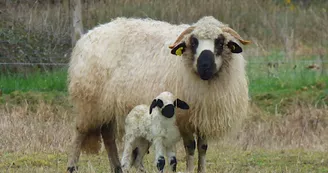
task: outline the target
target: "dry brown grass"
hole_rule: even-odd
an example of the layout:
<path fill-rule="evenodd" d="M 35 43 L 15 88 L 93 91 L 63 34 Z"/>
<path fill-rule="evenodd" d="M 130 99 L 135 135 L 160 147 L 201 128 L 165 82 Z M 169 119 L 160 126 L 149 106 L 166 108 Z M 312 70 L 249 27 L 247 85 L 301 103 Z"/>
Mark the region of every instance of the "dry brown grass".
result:
<path fill-rule="evenodd" d="M 328 111 L 327 107 L 317 108 L 313 106 L 305 104 L 298 104 L 287 109 L 286 114 L 268 115 L 253 104 L 249 119 L 243 124 L 242 129 L 236 136 L 229 136 L 221 141 L 211 141 L 209 145 L 209 151 L 207 157 L 207 167 L 210 172 L 274 172 L 278 171 L 289 172 L 307 172 L 312 171 L 323 172 L 328 170 L 324 152 L 327 148 L 328 139 L 327 134 Z M 67 158 L 66 153 L 72 135 L 73 121 L 72 110 L 65 105 L 47 103 L 43 101 L 33 103 L 23 102 L 19 104 L 9 104 L 1 105 L 0 112 L 0 171 L 21 172 L 62 172 L 66 167 Z M 89 173 L 94 172 L 105 172 L 109 170 L 109 163 L 103 147 L 99 155 L 87 156 L 82 154 L 80 164 L 80 171 Z M 184 151 L 181 141 L 178 146 L 178 170 L 183 171 L 185 166 Z M 148 170 L 155 170 L 153 163 L 154 153 L 151 151 L 150 155 L 146 156 L 145 165 Z M 119 145 L 120 153 L 122 153 L 122 145 Z"/>
<path fill-rule="evenodd" d="M 219 145 L 224 145 L 237 144 L 234 146 L 246 149 L 262 148 L 269 149 L 285 149 L 298 148 L 322 151 L 326 150 L 328 146 L 328 135 L 326 132 L 328 129 L 328 106 L 324 105 L 316 107 L 307 103 L 295 100 L 290 102 L 296 103 L 286 107 L 283 113 L 270 114 L 264 111 L 254 104 L 251 104 L 251 108 L 248 117 L 237 134 L 228 137 Z M 65 152 L 72 136 L 74 114 L 70 107 L 64 104 L 53 102 L 48 103 L 41 100 L 30 102 L 22 100 L 17 104 L 9 103 L 0 105 L 0 140 L 0 152 Z"/>
<path fill-rule="evenodd" d="M 187 0 L 172 0 L 168 1 L 156 0 L 104 0 L 102 1 L 86 1 L 83 5 L 83 22 L 87 30 L 99 24 L 107 22 L 114 18 L 119 16 L 134 17 L 148 17 L 173 23 L 190 23 L 194 22 L 204 15 L 211 15 L 228 24 L 235 29 L 244 37 L 253 41 L 254 44 L 249 47 L 247 52 L 253 55 L 257 55 L 272 51 L 272 48 L 283 50 L 288 58 L 292 58 L 297 55 L 302 54 L 317 54 L 319 50 L 327 54 L 325 47 L 328 45 L 328 15 L 327 11 L 328 1 L 311 2 L 311 6 L 305 7 L 298 4 L 285 4 L 283 0 L 270 1 L 254 0 L 249 0 L 245 1 L 233 0 L 228 1 L 222 0 L 209 0 L 205 1 Z M 71 22 L 68 8 L 62 4 L 51 5 L 42 1 L 26 1 L 19 4 L 14 3 L 7 3 L 2 11 L 1 17 L 5 20 L 4 27 L 13 27 L 23 24 L 27 32 L 36 32 L 46 33 L 49 39 L 58 43 L 69 42 Z"/>
<path fill-rule="evenodd" d="M 314 151 L 326 151 L 328 147 L 328 124 L 328 107 L 324 106 L 316 107 L 307 103 L 301 103 L 296 101 L 296 104 L 291 104 L 291 106 L 287 107 L 284 113 L 269 114 L 260 109 L 254 104 L 251 105 L 251 109 L 249 113 L 249 118 L 244 123 L 241 130 L 236 137 L 231 140 L 231 136 L 225 143 L 234 143 L 236 146 L 241 147 L 245 150 L 248 149 L 252 149 L 261 148 L 270 150 L 291 149 L 302 149 Z"/>
<path fill-rule="evenodd" d="M 72 116 L 71 111 L 66 109 L 62 106 L 58 105 L 50 105 L 41 101 L 36 104 L 29 104 L 26 102 L 19 105 L 12 105 L 8 104 L 4 105 L 0 105 L 0 153 L 15 152 L 27 153 L 32 152 L 43 152 L 47 153 L 52 152 L 65 152 L 68 144 L 72 135 Z"/>

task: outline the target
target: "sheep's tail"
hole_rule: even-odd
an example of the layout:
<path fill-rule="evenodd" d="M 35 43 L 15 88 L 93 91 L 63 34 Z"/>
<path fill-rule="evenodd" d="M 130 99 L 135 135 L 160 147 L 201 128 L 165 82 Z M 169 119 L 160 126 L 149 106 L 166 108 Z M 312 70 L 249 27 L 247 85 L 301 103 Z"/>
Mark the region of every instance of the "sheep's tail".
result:
<path fill-rule="evenodd" d="M 95 154 L 99 153 L 99 152 L 101 148 L 101 132 L 99 128 L 98 130 L 96 130 L 89 132 L 82 143 L 81 150 L 81 151 L 86 153 L 87 154 Z"/>

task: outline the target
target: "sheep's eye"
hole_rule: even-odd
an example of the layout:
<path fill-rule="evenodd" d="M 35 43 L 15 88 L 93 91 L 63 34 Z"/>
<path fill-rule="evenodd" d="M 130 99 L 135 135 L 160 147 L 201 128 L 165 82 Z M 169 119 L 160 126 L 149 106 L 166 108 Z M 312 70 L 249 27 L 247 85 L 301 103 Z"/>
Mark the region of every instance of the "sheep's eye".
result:
<path fill-rule="evenodd" d="M 215 38 L 215 45 L 217 48 L 222 47 L 223 47 L 223 40 L 221 38 L 217 38 L 216 40 Z"/>
<path fill-rule="evenodd" d="M 198 46 L 198 39 L 194 37 L 191 37 L 190 42 L 191 48 L 193 53 L 195 54 L 196 52 L 196 50 Z"/>
<path fill-rule="evenodd" d="M 221 34 L 219 37 L 215 39 L 214 44 L 215 42 L 215 49 L 216 55 L 221 55 L 223 50 L 224 40 L 224 38 Z"/>

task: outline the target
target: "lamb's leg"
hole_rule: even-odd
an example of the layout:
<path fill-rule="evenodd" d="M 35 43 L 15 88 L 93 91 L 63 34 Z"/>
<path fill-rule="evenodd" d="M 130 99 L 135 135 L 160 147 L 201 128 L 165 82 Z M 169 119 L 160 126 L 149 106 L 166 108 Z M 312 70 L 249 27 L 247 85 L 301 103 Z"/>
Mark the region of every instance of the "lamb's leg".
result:
<path fill-rule="evenodd" d="M 121 164 L 123 171 L 124 172 L 125 172 L 130 169 L 130 168 L 132 165 L 133 160 L 133 156 L 132 156 L 135 150 L 137 150 L 137 148 L 134 148 L 133 141 L 136 139 L 132 137 L 128 137 L 130 138 L 126 138 L 125 142 L 124 149 L 122 157 Z"/>
<path fill-rule="evenodd" d="M 72 142 L 71 147 L 69 155 L 68 163 L 67 168 L 67 172 L 72 173 L 75 171 L 77 171 L 77 164 L 79 159 L 81 148 L 82 143 L 86 136 L 86 134 L 81 133 L 77 130 L 75 130 L 75 135 L 73 140 L 73 144 Z"/>
<path fill-rule="evenodd" d="M 198 173 L 205 173 L 206 169 L 205 171 L 206 165 L 205 165 L 206 163 L 206 153 L 208 145 L 207 144 L 207 139 L 204 137 L 199 137 L 199 135 L 197 141 L 198 157 Z"/>
<path fill-rule="evenodd" d="M 194 168 L 194 156 L 196 145 L 193 134 L 191 133 L 187 134 L 181 134 L 183 139 L 184 146 L 186 153 L 186 172 L 193 172 Z"/>
<path fill-rule="evenodd" d="M 135 161 L 135 166 L 138 170 L 140 172 L 146 172 L 146 171 L 143 165 L 143 159 L 146 154 L 148 151 L 151 144 L 150 142 L 149 142 L 145 139 L 141 139 L 142 142 L 140 143 L 143 145 L 140 145 L 139 150 L 137 157 Z"/>
<path fill-rule="evenodd" d="M 173 146 L 168 148 L 167 151 L 167 158 L 168 156 L 170 166 L 172 171 L 175 172 L 176 172 L 177 163 L 176 154 L 176 149 L 175 145 Z"/>
<path fill-rule="evenodd" d="M 121 168 L 119 159 L 118 155 L 118 151 L 117 146 L 115 140 L 115 130 L 116 122 L 114 121 L 112 121 L 108 124 L 106 124 L 102 126 L 101 131 L 102 136 L 105 147 L 108 154 L 108 156 L 111 166 L 112 172 L 118 173 L 122 173 L 122 169 Z"/>
<path fill-rule="evenodd" d="M 158 138 L 153 141 L 153 142 L 155 149 L 155 153 L 156 151 L 155 157 L 157 162 L 156 163 L 157 169 L 162 173 L 164 169 L 165 164 L 165 160 L 164 155 L 165 151 L 163 150 L 165 150 L 163 145 L 162 140 L 161 138 Z"/>

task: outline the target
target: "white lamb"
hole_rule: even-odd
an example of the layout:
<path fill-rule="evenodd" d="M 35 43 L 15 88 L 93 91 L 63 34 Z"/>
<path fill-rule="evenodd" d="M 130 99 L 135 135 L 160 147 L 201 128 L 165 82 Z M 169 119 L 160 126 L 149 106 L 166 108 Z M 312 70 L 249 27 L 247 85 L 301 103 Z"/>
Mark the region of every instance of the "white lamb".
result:
<path fill-rule="evenodd" d="M 151 105 L 139 105 L 133 108 L 127 116 L 125 123 L 125 129 L 126 133 L 124 138 L 125 142 L 123 155 L 121 163 L 124 171 L 127 171 L 132 165 L 141 171 L 145 171 L 142 163 L 144 155 L 146 154 L 151 144 L 154 144 L 155 150 L 155 158 L 157 169 L 161 172 L 163 171 L 165 164 L 164 154 L 166 153 L 172 171 L 175 172 L 177 164 L 176 155 L 176 150 L 175 145 L 181 138 L 179 130 L 176 124 L 175 108 L 176 106 L 182 109 L 189 109 L 189 105 L 183 101 L 175 97 L 172 93 L 166 91 L 161 93 L 152 101 Z"/>

